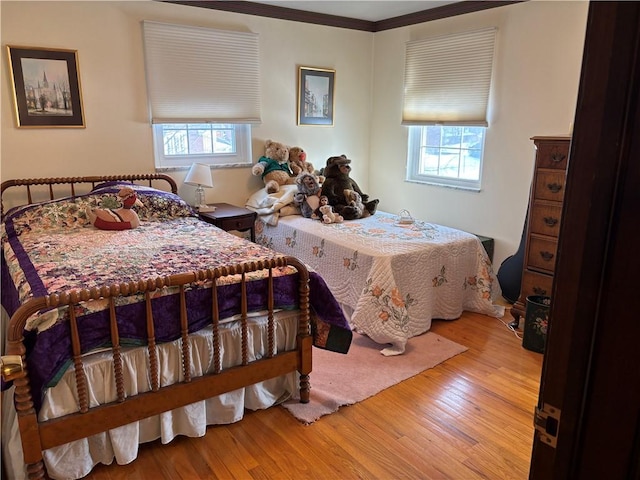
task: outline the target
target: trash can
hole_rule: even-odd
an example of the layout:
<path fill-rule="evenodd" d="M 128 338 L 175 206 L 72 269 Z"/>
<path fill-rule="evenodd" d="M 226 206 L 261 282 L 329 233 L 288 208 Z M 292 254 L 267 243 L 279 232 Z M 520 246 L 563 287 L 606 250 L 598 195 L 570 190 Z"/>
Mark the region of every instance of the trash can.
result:
<path fill-rule="evenodd" d="M 522 345 L 526 349 L 540 353 L 544 353 L 547 332 L 549 323 L 548 320 L 551 298 L 547 296 L 539 296 L 535 295 L 526 297 L 525 323 L 524 321 L 523 340 Z"/>

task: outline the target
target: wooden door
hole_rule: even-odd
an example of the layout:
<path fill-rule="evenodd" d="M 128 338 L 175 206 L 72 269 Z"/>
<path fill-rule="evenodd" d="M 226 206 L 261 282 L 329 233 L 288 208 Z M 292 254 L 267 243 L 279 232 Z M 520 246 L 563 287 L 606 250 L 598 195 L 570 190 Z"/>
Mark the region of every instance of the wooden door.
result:
<path fill-rule="evenodd" d="M 535 435 L 530 474 L 530 479 L 640 479 L 640 316 L 637 303 L 640 274 L 640 2 L 590 2 L 582 70 L 570 157 L 550 315 L 550 324 L 541 380 L 539 407 L 547 404 L 560 410 L 556 449 L 550 446 Z"/>

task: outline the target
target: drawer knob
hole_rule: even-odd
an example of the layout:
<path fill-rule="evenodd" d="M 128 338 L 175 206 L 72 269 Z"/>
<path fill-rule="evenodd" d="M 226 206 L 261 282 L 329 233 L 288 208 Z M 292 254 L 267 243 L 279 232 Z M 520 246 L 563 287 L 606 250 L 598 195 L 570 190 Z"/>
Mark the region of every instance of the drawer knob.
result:
<path fill-rule="evenodd" d="M 562 189 L 562 185 L 557 183 L 549 183 L 551 184 L 547 184 L 547 188 L 553 193 L 557 193 Z"/>
<path fill-rule="evenodd" d="M 546 251 L 540 251 L 540 255 L 544 261 L 549 261 L 553 259 L 554 258 L 554 254 L 550 252 Z"/>
<path fill-rule="evenodd" d="M 566 155 L 563 154 L 558 152 L 555 152 L 551 154 L 551 157 L 550 157 L 553 162 L 559 163 L 565 160 L 566 156 Z"/>
<path fill-rule="evenodd" d="M 545 224 L 550 227 L 551 227 L 555 226 L 558 222 L 558 219 L 553 217 L 544 217 L 543 219 Z"/>
<path fill-rule="evenodd" d="M 546 289 L 544 289 L 540 287 L 534 286 L 533 288 L 533 292 L 537 295 L 546 295 L 547 292 Z"/>

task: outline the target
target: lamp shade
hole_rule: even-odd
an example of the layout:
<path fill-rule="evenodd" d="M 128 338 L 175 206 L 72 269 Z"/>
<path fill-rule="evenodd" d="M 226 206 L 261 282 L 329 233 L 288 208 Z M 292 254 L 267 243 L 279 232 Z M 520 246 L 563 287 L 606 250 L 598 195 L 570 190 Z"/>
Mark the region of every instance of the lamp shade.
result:
<path fill-rule="evenodd" d="M 213 187 L 213 183 L 212 178 L 210 167 L 207 165 L 198 163 L 194 163 L 191 167 L 185 178 L 184 183 L 189 185 L 200 186 L 209 188 Z"/>

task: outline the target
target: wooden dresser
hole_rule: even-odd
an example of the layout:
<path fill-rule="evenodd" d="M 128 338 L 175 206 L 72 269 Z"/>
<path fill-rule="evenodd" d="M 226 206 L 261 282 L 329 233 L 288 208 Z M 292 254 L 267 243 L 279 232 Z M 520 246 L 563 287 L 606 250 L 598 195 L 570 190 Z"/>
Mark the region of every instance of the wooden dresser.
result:
<path fill-rule="evenodd" d="M 536 136 L 531 139 L 536 147 L 535 166 L 529 202 L 521 291 L 518 299 L 510 309 L 517 325 L 520 317 L 524 317 L 526 308 L 526 298 L 531 295 L 551 295 L 562 209 L 570 144 L 570 136 Z"/>

